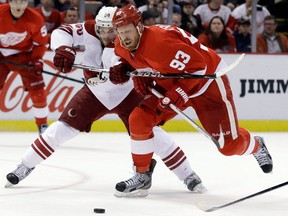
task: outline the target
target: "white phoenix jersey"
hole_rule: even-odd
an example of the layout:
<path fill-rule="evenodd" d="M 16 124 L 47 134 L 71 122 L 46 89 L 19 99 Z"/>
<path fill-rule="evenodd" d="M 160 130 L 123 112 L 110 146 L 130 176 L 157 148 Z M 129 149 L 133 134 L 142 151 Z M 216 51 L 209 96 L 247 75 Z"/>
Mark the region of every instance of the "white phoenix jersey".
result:
<path fill-rule="evenodd" d="M 121 59 L 114 54 L 114 46 L 106 46 L 103 51 L 103 46 L 99 38 L 96 34 L 95 29 L 96 20 L 89 20 L 83 23 L 64 25 L 58 28 L 52 32 L 50 48 L 55 51 L 59 47 L 64 45 L 69 46 L 85 45 L 85 50 L 83 56 L 83 64 L 93 67 L 98 67 L 100 68 L 103 64 L 103 68 L 108 69 Z M 133 88 L 133 82 L 131 79 L 126 83 L 122 85 L 114 85 L 109 79 L 109 73 L 104 73 L 97 76 L 101 77 L 99 83 L 95 85 L 91 85 L 87 84 L 88 87 L 95 96 L 107 109 L 111 110 L 122 102 L 131 91 Z"/>

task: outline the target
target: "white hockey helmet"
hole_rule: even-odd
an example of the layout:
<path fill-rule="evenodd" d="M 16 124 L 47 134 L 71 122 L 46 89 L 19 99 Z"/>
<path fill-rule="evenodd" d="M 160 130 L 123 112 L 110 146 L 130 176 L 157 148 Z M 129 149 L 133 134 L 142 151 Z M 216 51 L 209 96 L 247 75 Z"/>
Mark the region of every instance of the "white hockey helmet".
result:
<path fill-rule="evenodd" d="M 99 11 L 95 19 L 96 23 L 96 26 L 103 27 L 113 27 L 112 21 L 114 14 L 117 9 L 117 7 L 109 7 L 103 6 Z"/>

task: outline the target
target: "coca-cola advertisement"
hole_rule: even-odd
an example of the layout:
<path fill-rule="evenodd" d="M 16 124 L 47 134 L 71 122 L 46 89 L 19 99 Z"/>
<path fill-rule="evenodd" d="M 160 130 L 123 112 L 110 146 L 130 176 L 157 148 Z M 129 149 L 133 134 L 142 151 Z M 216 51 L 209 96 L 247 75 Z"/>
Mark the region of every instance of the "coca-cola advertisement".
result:
<path fill-rule="evenodd" d="M 271 55 L 247 54 L 241 63 L 235 68 L 227 74 L 230 80 L 231 86 L 233 90 L 234 100 L 237 107 L 237 112 L 239 120 L 287 120 L 288 116 L 287 111 L 287 98 L 288 88 L 287 71 L 282 69 L 287 67 L 287 55 L 274 55 L 275 57 L 271 58 Z M 45 66 L 44 70 L 53 74 L 51 75 L 45 73 L 44 76 L 48 98 L 49 113 L 48 120 L 57 120 L 64 108 L 72 97 L 83 85 L 81 83 L 55 76 L 57 74 L 81 81 L 83 77 L 83 72 L 79 69 L 73 68 L 71 73 L 65 74 L 58 72 L 53 63 L 53 59 L 54 53 L 51 51 L 47 51 L 44 57 Z M 31 107 L 32 103 L 23 88 L 20 76 L 16 73 L 11 73 L 7 79 L 4 87 L 0 93 L 0 120 L 30 120 L 34 118 Z M 228 64 L 232 63 L 240 54 L 223 54 L 221 55 Z M 76 57 L 75 64 L 82 64 L 83 52 L 78 52 Z M 190 108 L 184 111 L 193 118 L 197 118 L 193 110 Z M 118 119 L 117 115 L 107 115 L 102 119 Z M 178 115 L 175 119 L 182 119 Z"/>

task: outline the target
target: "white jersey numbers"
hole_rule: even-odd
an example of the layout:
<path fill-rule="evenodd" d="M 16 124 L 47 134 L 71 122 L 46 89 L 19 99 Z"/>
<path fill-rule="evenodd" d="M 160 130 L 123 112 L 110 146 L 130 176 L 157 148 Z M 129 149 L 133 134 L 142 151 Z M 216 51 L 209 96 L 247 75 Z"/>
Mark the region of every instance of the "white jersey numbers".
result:
<path fill-rule="evenodd" d="M 77 28 L 76 32 L 79 36 L 83 35 L 83 25 L 81 24 L 75 24 L 76 30 Z"/>
<path fill-rule="evenodd" d="M 189 61 L 191 57 L 186 53 L 182 52 L 184 51 L 178 50 L 175 56 L 175 59 L 172 60 L 169 65 L 171 67 L 177 69 L 181 71 L 182 69 L 183 71 L 186 65 Z"/>
<path fill-rule="evenodd" d="M 45 25 L 41 27 L 40 31 L 42 36 L 45 37 L 47 34 L 47 29 Z"/>

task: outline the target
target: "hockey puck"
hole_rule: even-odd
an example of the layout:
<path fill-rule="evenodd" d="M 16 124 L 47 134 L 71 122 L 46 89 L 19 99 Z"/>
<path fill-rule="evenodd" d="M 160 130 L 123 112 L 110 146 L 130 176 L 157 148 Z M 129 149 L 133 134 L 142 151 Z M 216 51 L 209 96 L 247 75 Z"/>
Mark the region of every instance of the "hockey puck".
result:
<path fill-rule="evenodd" d="M 105 213 L 105 209 L 101 208 L 94 208 L 94 213 Z"/>

